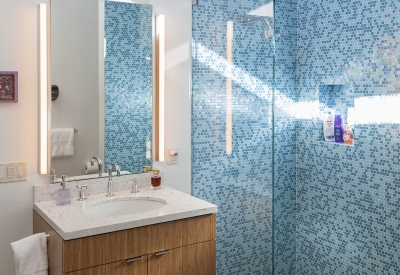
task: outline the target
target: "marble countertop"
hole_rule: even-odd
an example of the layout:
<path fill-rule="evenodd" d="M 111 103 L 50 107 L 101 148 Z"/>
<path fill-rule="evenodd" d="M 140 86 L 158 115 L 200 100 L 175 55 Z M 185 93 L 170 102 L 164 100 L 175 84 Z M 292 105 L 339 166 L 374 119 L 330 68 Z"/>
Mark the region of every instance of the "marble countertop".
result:
<path fill-rule="evenodd" d="M 125 191 L 115 192 L 115 197 L 111 198 L 105 197 L 105 194 L 99 194 L 88 197 L 87 202 L 80 202 L 73 198 L 71 200 L 71 205 L 61 206 L 57 206 L 55 200 L 34 203 L 34 209 L 64 240 L 68 240 L 122 230 L 154 224 L 198 216 L 217 212 L 217 206 L 166 186 L 164 186 L 160 189 L 154 191 L 150 188 L 141 188 L 137 194 L 132 194 L 129 190 Z M 137 199 L 150 198 L 162 201 L 166 201 L 166 205 L 156 210 L 131 215 L 111 216 L 98 216 L 86 213 L 85 208 L 104 202 L 112 200 L 123 200 L 128 198 Z"/>

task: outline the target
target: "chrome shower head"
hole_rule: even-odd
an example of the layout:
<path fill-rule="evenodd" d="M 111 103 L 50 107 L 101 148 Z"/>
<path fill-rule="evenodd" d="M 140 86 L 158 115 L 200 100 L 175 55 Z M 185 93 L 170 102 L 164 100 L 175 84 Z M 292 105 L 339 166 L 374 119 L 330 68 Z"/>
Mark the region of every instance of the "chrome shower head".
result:
<path fill-rule="evenodd" d="M 261 16 L 251 15 L 245 14 L 243 18 L 243 22 L 245 26 L 252 26 L 256 23 L 255 22 L 264 20 L 268 28 L 268 29 L 263 31 L 261 35 L 264 38 L 271 38 L 275 36 L 276 38 L 281 36 L 279 35 L 281 34 L 279 30 L 274 30 L 271 23 L 270 18 L 269 18 L 265 16 Z"/>

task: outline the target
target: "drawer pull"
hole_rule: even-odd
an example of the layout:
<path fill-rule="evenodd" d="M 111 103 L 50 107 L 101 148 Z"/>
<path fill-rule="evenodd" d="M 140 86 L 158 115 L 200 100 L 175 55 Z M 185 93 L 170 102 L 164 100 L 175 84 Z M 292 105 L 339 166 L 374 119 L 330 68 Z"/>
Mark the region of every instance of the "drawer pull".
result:
<path fill-rule="evenodd" d="M 156 256 L 158 256 L 170 253 L 172 251 L 169 250 L 165 250 L 167 251 L 163 251 L 155 253 Z"/>
<path fill-rule="evenodd" d="M 136 262 L 134 261 L 142 260 L 142 256 L 138 256 L 140 257 L 130 258 L 132 259 L 128 259 L 127 258 L 126 263 Z"/>

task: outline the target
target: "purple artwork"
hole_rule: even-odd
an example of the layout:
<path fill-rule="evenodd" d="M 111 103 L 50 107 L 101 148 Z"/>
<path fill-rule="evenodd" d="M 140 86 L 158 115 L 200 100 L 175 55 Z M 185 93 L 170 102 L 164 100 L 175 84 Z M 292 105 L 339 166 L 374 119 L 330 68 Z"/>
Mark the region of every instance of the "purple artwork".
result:
<path fill-rule="evenodd" d="M 17 103 L 18 101 L 18 72 L 0 72 L 0 103 Z"/>

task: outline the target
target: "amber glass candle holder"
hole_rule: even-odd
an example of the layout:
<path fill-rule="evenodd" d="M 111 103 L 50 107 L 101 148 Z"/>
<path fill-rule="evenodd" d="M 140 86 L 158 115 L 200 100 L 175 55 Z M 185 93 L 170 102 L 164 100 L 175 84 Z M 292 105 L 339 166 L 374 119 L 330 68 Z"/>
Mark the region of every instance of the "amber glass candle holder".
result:
<path fill-rule="evenodd" d="M 161 187 L 161 177 L 159 177 L 159 174 L 160 170 L 156 169 L 155 169 L 151 172 L 153 172 L 153 177 L 151 177 L 151 187 L 153 190 L 158 189 L 162 188 Z"/>

